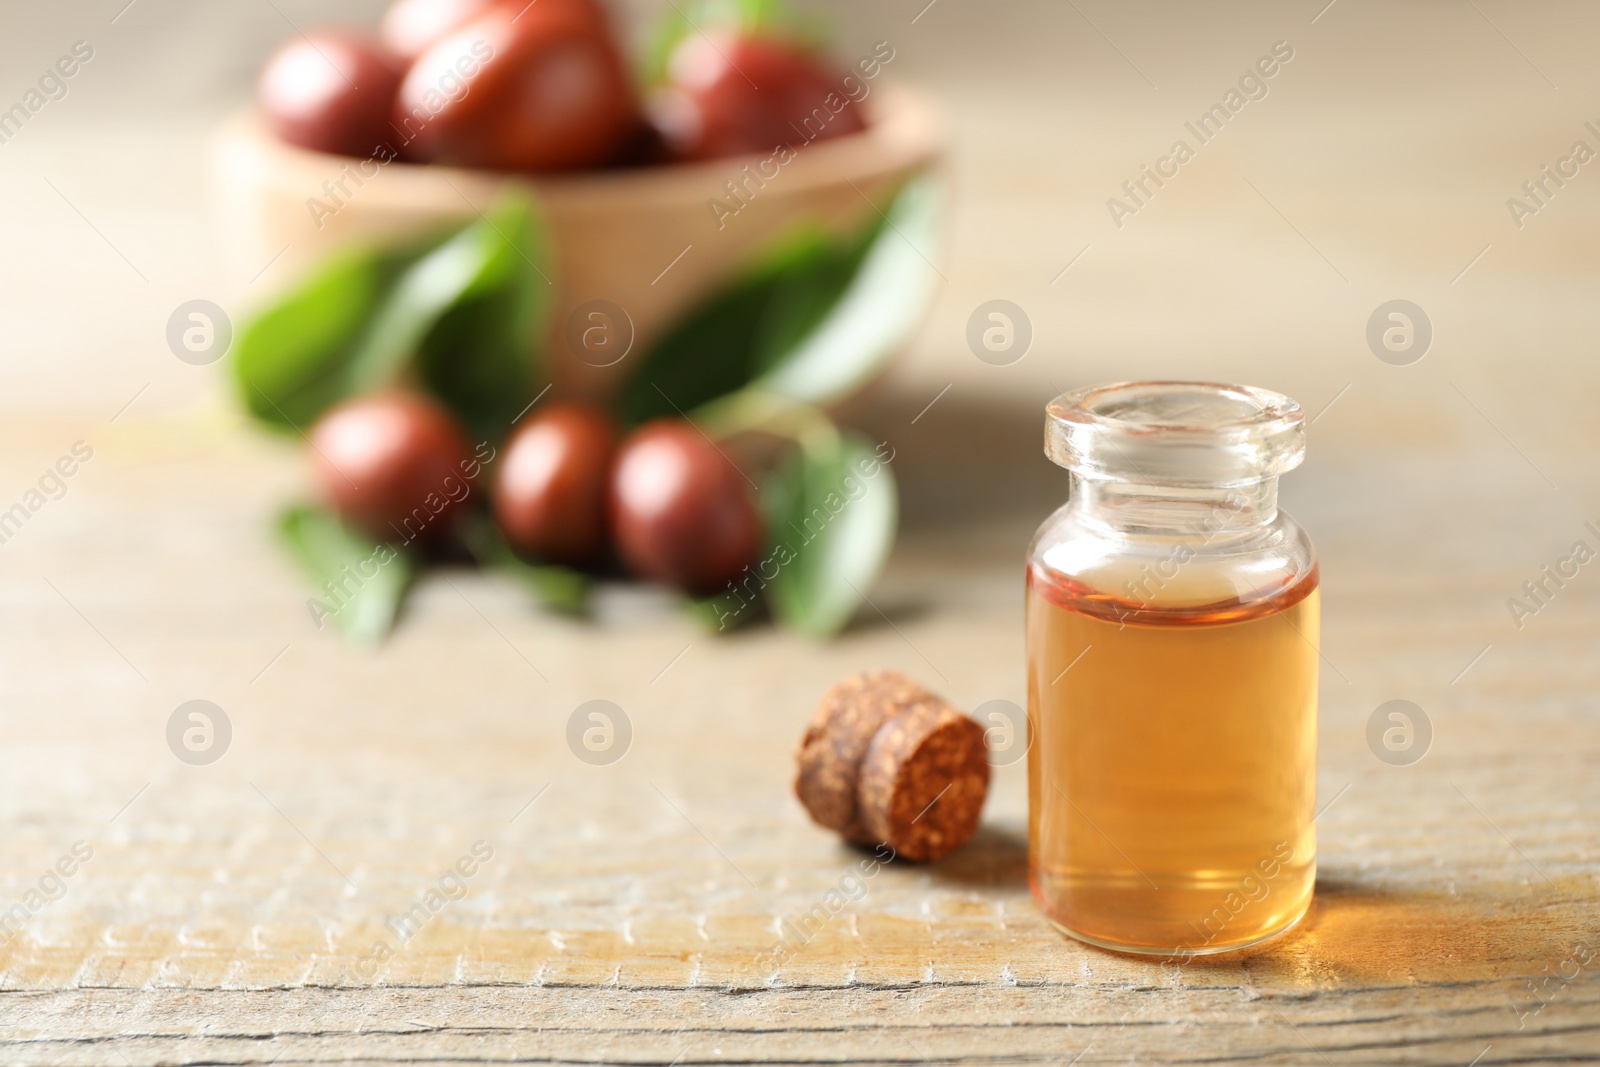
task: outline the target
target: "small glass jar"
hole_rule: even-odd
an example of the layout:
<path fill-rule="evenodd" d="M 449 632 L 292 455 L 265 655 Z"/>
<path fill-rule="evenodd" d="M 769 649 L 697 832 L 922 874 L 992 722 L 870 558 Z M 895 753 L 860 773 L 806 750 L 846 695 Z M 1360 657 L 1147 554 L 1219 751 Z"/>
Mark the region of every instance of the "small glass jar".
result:
<path fill-rule="evenodd" d="M 1069 501 L 1044 522 L 1030 547 L 1027 582 L 1030 885 L 1039 907 L 1059 929 L 1080 940 L 1119 951 L 1184 957 L 1241 949 L 1283 932 L 1301 918 L 1310 904 L 1315 876 L 1314 818 L 1319 622 L 1318 567 L 1310 538 L 1277 504 L 1277 477 L 1302 462 L 1306 442 L 1302 410 L 1289 396 L 1249 387 L 1193 382 L 1136 382 L 1084 388 L 1059 396 L 1047 409 L 1045 452 L 1072 473 Z"/>

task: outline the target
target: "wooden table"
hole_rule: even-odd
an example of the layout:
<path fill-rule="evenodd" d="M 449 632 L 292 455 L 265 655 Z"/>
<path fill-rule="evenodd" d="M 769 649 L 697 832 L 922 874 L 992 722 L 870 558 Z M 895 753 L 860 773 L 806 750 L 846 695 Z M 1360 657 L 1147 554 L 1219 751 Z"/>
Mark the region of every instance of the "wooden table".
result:
<path fill-rule="evenodd" d="M 19 901 L 27 913 L 0 952 L 0 1059 L 7 1063 L 966 1062 L 1554 1063 L 1600 1060 L 1600 777 L 1600 564 L 1587 565 L 1519 629 L 1506 602 L 1600 523 L 1593 319 L 1600 180 L 1586 172 L 1519 232 L 1502 202 L 1582 132 L 1595 15 L 1540 6 L 1538 18 L 1420 3 L 1403 9 L 1239 7 L 1224 28 L 1176 8 L 1160 32 L 1108 7 L 1050 12 L 994 14 L 947 0 L 909 27 L 904 13 L 853 16 L 852 33 L 899 33 L 907 71 L 940 86 L 952 117 L 957 200 L 938 304 L 900 371 L 855 417 L 897 450 L 906 528 L 891 567 L 854 627 L 833 644 L 810 644 L 760 626 L 712 640 L 651 594 L 615 588 L 588 625 L 538 614 L 508 585 L 462 570 L 428 578 L 390 645 L 358 654 L 312 626 L 302 588 L 266 532 L 271 514 L 302 485 L 297 457 L 240 425 L 216 371 L 174 361 L 160 338 L 170 308 L 197 295 L 243 306 L 249 287 L 217 283 L 194 168 L 204 120 L 137 126 L 61 109 L 0 152 L 0 226 L 16 252 L 0 265 L 0 301 L 13 333 L 0 426 L 0 511 L 81 439 L 95 454 L 0 550 L 0 920 Z M 1316 902 L 1296 932 L 1253 953 L 1165 968 L 1076 945 L 1050 930 L 1027 899 L 1023 766 L 998 771 L 981 837 L 942 866 L 887 865 L 781 968 L 764 964 L 784 922 L 823 902 L 862 858 L 812 826 L 788 793 L 792 749 L 823 687 L 853 669 L 898 666 L 965 706 L 1022 698 L 1021 557 L 1029 533 L 1065 490 L 1037 447 L 1043 401 L 1084 380 L 1159 374 L 1243 379 L 1293 392 L 1316 414 L 1308 466 L 1284 481 L 1284 502 L 1315 535 L 1323 558 L 1325 602 Z M 1298 49 L 1267 97 L 1120 231 L 1103 201 L 1277 38 Z M 962 337 L 972 307 L 998 295 L 1028 308 L 1037 334 L 1028 358 L 1001 369 L 974 360 Z M 1387 366 L 1365 344 L 1368 315 L 1397 296 L 1428 308 L 1437 334 L 1426 359 Z M 634 739 L 619 763 L 590 767 L 566 746 L 567 717 L 596 697 L 626 709 Z M 216 702 L 233 726 L 227 755 L 206 767 L 175 759 L 165 736 L 172 711 L 191 698 Z M 1367 747 L 1368 717 L 1391 698 L 1424 708 L 1434 737 L 1420 762 L 1391 767 Z M 1047 36 L 1070 53 L 1060 68 L 1018 64 L 987 86 L 958 42 L 988 28 L 1036 60 Z M 403 944 L 388 924 L 442 883 L 449 894 Z M 108 151 L 145 162 L 112 176 L 96 165 Z M 444 877 L 476 844 L 481 857 L 470 877 Z M 1451 42 L 1449 58 L 1403 47 L 1422 39 Z"/>

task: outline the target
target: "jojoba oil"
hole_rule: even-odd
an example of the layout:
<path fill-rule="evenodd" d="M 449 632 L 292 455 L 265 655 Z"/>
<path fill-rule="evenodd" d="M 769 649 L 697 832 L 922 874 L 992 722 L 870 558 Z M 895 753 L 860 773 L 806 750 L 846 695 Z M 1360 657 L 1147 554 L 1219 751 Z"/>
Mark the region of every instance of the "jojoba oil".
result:
<path fill-rule="evenodd" d="M 1314 886 L 1319 574 L 1310 539 L 1276 504 L 1276 478 L 1304 455 L 1300 408 L 1285 396 L 1241 387 L 1158 382 L 1099 387 L 1065 395 L 1051 405 L 1046 451 L 1074 473 L 1070 501 L 1042 526 L 1029 555 L 1027 590 L 1031 888 L 1041 910 L 1062 931 L 1094 945 L 1123 951 L 1184 957 L 1239 949 L 1283 932 L 1307 912 Z"/>

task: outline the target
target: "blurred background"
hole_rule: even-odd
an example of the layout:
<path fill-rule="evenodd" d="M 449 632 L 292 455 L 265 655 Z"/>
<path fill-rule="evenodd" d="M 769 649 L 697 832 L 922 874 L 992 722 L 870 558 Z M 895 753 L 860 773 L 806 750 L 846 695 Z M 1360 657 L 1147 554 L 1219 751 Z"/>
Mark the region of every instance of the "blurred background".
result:
<path fill-rule="evenodd" d="M 964 404 L 999 396 L 1035 401 L 1079 381 L 1165 375 L 1245 380 L 1286 390 L 1315 412 L 1350 383 L 1337 412 L 1318 422 L 1312 454 L 1326 461 L 1347 440 L 1387 439 L 1442 455 L 1493 432 L 1446 382 L 1451 380 L 1515 441 L 1550 467 L 1588 441 L 1593 388 L 1577 380 L 1551 389 L 1584 345 L 1596 193 L 1583 173 L 1544 212 L 1516 227 L 1505 202 L 1586 133 L 1592 66 L 1583 59 L 1591 10 L 1580 4 L 1338 1 L 1318 16 L 1317 4 L 995 4 L 935 3 L 806 4 L 834 25 L 841 58 L 890 40 L 897 53 L 889 74 L 932 91 L 945 111 L 954 202 L 933 313 L 899 370 L 910 402 L 955 382 L 928 429 L 948 438 L 967 426 Z M 13 429 L 33 418 L 116 409 L 147 381 L 151 388 L 129 415 L 189 412 L 220 387 L 217 370 L 193 372 L 166 357 L 158 327 L 176 304 L 202 294 L 231 305 L 245 279 L 224 280 L 207 224 L 206 141 L 217 121 L 248 102 L 261 61 L 297 25 L 374 24 L 383 4 L 137 2 L 40 6 L 10 15 L 0 57 L 20 92 L 76 39 L 92 43 L 96 59 L 5 149 L 0 168 L 9 248 L 0 294 L 11 327 L 6 394 Z M 1295 59 L 1147 208 L 1115 227 L 1106 205 L 1279 39 L 1294 47 Z M 1421 365 L 1399 371 L 1373 360 L 1363 337 L 1368 314 L 1394 297 L 1417 301 L 1436 322 L 1434 350 Z M 1032 352 L 1013 367 L 987 367 L 966 350 L 963 325 L 976 304 L 995 297 L 1017 302 L 1034 324 Z M 617 5 L 618 23 L 635 36 L 664 5 Z M 1039 469 L 1039 456 L 1020 456 L 989 489 Z M 941 509 L 930 500 L 913 514 L 936 521 Z M 1020 440 L 1038 429 L 1026 416 L 1014 426 Z M 70 273 L 72 302 L 59 299 Z"/>
<path fill-rule="evenodd" d="M 471 576 L 424 583 L 391 644 L 359 656 L 305 621 L 304 590 L 269 535 L 270 515 L 305 482 L 294 447 L 248 430 L 222 370 L 174 360 L 164 336 L 172 309 L 198 297 L 245 312 L 249 278 L 231 274 L 213 228 L 208 147 L 219 122 L 248 103 L 261 61 L 298 26 L 376 22 L 380 0 L 98 0 L 17 7 L 0 18 L 0 105 L 8 105 L 80 39 L 95 56 L 0 152 L 0 504 L 10 504 L 77 439 L 92 443 L 94 459 L 0 551 L 0 717 L 13 745 L 2 797 L 6 866 L 20 880 L 76 835 L 107 841 L 96 887 L 45 916 L 59 945 L 88 945 L 125 899 L 163 934 L 142 965 L 200 981 L 268 980 L 339 923 L 377 922 L 494 812 L 498 822 L 551 781 L 543 823 L 505 830 L 509 860 L 459 913 L 472 923 L 538 924 L 541 907 L 615 927 L 619 906 L 669 916 L 710 894 L 712 911 L 758 910 L 706 840 L 752 871 L 811 857 L 832 873 L 838 857 L 780 787 L 793 743 L 824 685 L 850 670 L 899 665 L 969 708 L 994 698 L 1022 702 L 1022 551 L 1067 484 L 1039 451 L 1043 406 L 1054 394 L 1092 381 L 1168 377 L 1245 382 L 1290 393 L 1313 419 L 1307 466 L 1284 479 L 1283 502 L 1319 541 L 1325 585 L 1324 796 L 1380 773 L 1361 732 L 1374 706 L 1401 695 L 1431 709 L 1438 734 L 1427 772 L 1363 809 L 1359 789 L 1321 824 L 1325 864 L 1347 871 L 1423 870 L 1423 844 L 1471 821 L 1444 779 L 1483 762 L 1469 735 L 1525 758 L 1498 798 L 1537 832 L 1535 777 L 1578 773 L 1572 710 L 1592 707 L 1595 586 L 1575 584 L 1525 631 L 1508 618 L 1507 601 L 1600 517 L 1596 275 L 1600 270 L 1600 163 L 1588 163 L 1521 219 L 1507 204 L 1582 141 L 1600 150 L 1599 10 L 1590 4 L 1496 0 L 1177 2 L 902 0 L 805 4 L 835 27 L 834 54 L 847 59 L 888 40 L 897 56 L 885 76 L 931 93 L 944 120 L 949 213 L 929 313 L 883 383 L 853 404 L 849 419 L 897 448 L 902 536 L 871 606 L 837 642 L 816 645 L 759 626 L 717 643 L 645 600 L 619 602 L 590 628 L 541 616 L 505 587 Z M 1125 190 L 1280 41 L 1294 58 L 1154 195 L 1120 220 L 1107 203 Z M 1016 766 L 997 771 L 988 843 L 960 868 L 1020 909 L 1026 775 Z M 621 778 L 574 767 L 559 734 L 572 706 L 602 695 L 630 709 L 636 741 Z M 234 719 L 230 758 L 200 771 L 172 760 L 161 731 L 173 706 L 196 696 L 218 701 Z M 235 949 L 174 948 L 172 938 L 207 915 L 288 929 L 279 957 L 247 966 Z M 1013 302 L 1032 326 L 1027 354 L 1003 367 L 979 359 L 967 342 L 968 319 L 989 300 Z M 1368 341 L 1374 313 L 1395 299 L 1416 304 L 1432 333 L 1424 355 L 1397 366 Z M 1402 795 L 1411 838 L 1379 845 L 1361 836 Z M 665 4 L 613 4 L 616 23 L 634 36 Z"/>
<path fill-rule="evenodd" d="M 916 425 L 898 436 L 906 534 L 995 522 L 1008 560 L 1066 485 L 1037 449 L 1042 404 L 1058 391 L 1096 380 L 1183 376 L 1249 382 L 1293 394 L 1316 419 L 1309 468 L 1283 486 L 1292 509 L 1317 508 L 1308 473 L 1385 457 L 1353 478 L 1378 484 L 1419 472 L 1417 492 L 1439 484 L 1427 467 L 1506 463 L 1509 476 L 1560 485 L 1590 466 L 1600 377 L 1591 370 L 1597 193 L 1585 167 L 1536 215 L 1514 216 L 1507 201 L 1591 134 L 1586 32 L 1600 15 L 1577 3 L 1515 7 L 1482 0 L 1308 3 L 935 3 L 804 4 L 835 30 L 834 55 L 851 58 L 886 40 L 896 51 L 888 76 L 928 91 L 943 110 L 951 200 L 934 301 L 914 341 L 852 420 L 877 428 Z M 112 433 L 155 436 L 143 449 L 272 452 L 273 445 L 222 429 L 237 419 L 221 367 L 193 368 L 173 360 L 162 342 L 165 319 L 183 301 L 205 297 L 242 314 L 252 306 L 248 278 L 228 268 L 212 224 L 208 148 L 218 122 L 249 104 L 260 63 L 297 26 L 374 25 L 383 4 L 136 2 L 40 6 L 9 17 L 0 57 L 19 94 L 76 40 L 90 41 L 96 57 L 20 134 L 0 146 L 0 207 L 11 254 L 0 265 L 0 301 L 9 327 L 2 432 L 20 477 L 57 454 L 46 425 L 98 426 L 130 404 Z M 1281 40 L 1295 58 L 1143 208 L 1118 220 L 1108 205 L 1203 114 Z M 1409 555 L 1413 567 L 1457 567 L 1481 523 L 1553 522 L 1495 506 L 1497 478 L 1456 479 L 1482 496 L 1447 503 L 1458 522 Z M 1375 358 L 1366 331 L 1380 304 L 1411 300 L 1431 321 L 1432 345 L 1420 362 L 1394 367 Z M 1012 301 L 1032 323 L 1027 356 L 1002 367 L 974 358 L 965 328 L 980 303 Z M 197 536 L 206 498 L 180 492 L 158 537 Z M 21 557 L 87 517 L 54 507 L 9 554 Z M 638 42 L 666 4 L 613 5 L 618 31 Z M 1584 511 L 1571 494 L 1549 494 L 1537 504 L 1568 518 Z M 1366 552 L 1401 552 L 1383 537 L 1369 538 Z M 1486 622 L 1505 610 L 1492 596 L 1479 605 Z"/>

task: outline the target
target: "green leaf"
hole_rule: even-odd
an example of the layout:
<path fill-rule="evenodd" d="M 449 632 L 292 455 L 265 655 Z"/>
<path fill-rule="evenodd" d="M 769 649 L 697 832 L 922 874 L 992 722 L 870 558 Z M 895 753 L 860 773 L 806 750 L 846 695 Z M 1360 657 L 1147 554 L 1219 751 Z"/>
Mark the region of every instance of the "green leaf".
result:
<path fill-rule="evenodd" d="M 506 573 L 520 584 L 545 607 L 570 614 L 585 614 L 589 609 L 593 583 L 589 575 L 563 566 L 530 562 L 517 555 L 505 541 L 490 519 L 484 516 L 475 516 L 463 526 L 468 547 L 481 566 Z"/>
<path fill-rule="evenodd" d="M 319 508 L 302 506 L 289 509 L 280 519 L 279 531 L 289 551 L 318 592 L 307 603 L 320 628 L 330 617 L 353 643 L 370 645 L 379 643 L 391 630 L 416 568 L 407 553 L 353 530 L 332 513 Z"/>
<path fill-rule="evenodd" d="M 795 232 L 775 247 L 748 274 L 693 310 L 645 356 L 639 369 L 626 384 L 621 398 L 622 416 L 632 424 L 684 412 L 749 384 L 763 358 L 758 342 L 771 307 L 783 307 L 785 286 L 800 287 L 814 283 L 819 263 L 830 256 L 829 242 L 812 227 Z"/>
<path fill-rule="evenodd" d="M 841 288 L 834 303 L 805 330 L 789 334 L 781 351 L 761 364 L 767 371 L 758 383 L 766 389 L 802 402 L 825 404 L 848 395 L 872 376 L 914 330 L 940 276 L 927 258 L 935 253 L 942 207 L 934 178 L 924 175 L 907 182 L 882 218 L 845 251 L 843 261 L 853 265 L 848 286 Z"/>
<path fill-rule="evenodd" d="M 499 440 L 532 396 L 535 351 L 548 314 L 551 286 L 538 265 L 547 259 L 547 242 L 527 192 L 509 191 L 488 215 L 469 223 L 444 240 L 432 238 L 399 250 L 357 249 L 332 258 L 275 305 L 258 314 L 243 330 L 234 366 L 247 406 L 258 417 L 277 426 L 301 428 L 346 397 L 380 390 L 403 378 L 415 364 L 424 383 L 480 437 Z"/>
<path fill-rule="evenodd" d="M 310 424 L 324 409 L 346 396 L 345 368 L 369 321 L 406 256 L 359 247 L 333 257 L 270 308 L 263 310 L 241 328 L 232 359 L 232 370 L 246 408 L 255 417 L 278 429 L 290 430 Z"/>
<path fill-rule="evenodd" d="M 846 625 L 885 565 L 894 540 L 898 512 L 896 487 L 891 468 L 862 436 L 848 432 L 841 434 L 809 434 L 801 439 L 801 448 L 770 473 L 762 491 L 770 539 L 767 567 L 777 567 L 765 590 L 774 613 L 782 624 L 816 637 L 832 636 Z"/>
<path fill-rule="evenodd" d="M 817 241 L 814 246 L 801 245 L 792 252 L 764 310 L 753 342 L 749 370 L 756 381 L 778 368 L 828 316 L 850 288 L 866 249 L 878 232 L 878 227 L 872 226 L 847 243 L 836 244 Z"/>
<path fill-rule="evenodd" d="M 908 182 L 883 218 L 876 216 L 856 234 L 834 241 L 805 226 L 779 241 L 746 275 L 695 309 L 648 352 L 622 393 L 622 413 L 630 423 L 686 412 L 750 384 L 803 403 L 827 403 L 848 394 L 873 375 L 913 330 L 938 275 L 920 251 L 932 248 L 938 209 L 929 178 Z"/>
<path fill-rule="evenodd" d="M 549 244 L 545 227 L 526 194 L 506 198 L 479 223 L 461 234 L 478 255 L 475 275 L 437 319 L 420 344 L 419 369 L 428 388 L 450 406 L 479 440 L 501 440 L 535 394 L 536 362 L 553 305 L 554 286 L 549 279 Z"/>

